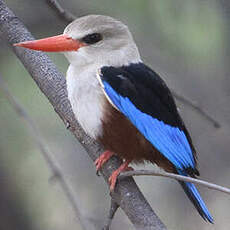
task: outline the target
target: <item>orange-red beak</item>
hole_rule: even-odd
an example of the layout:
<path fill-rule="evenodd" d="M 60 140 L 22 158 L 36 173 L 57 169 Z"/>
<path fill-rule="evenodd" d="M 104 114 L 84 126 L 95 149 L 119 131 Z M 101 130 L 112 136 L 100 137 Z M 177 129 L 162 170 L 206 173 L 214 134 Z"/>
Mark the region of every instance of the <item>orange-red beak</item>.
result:
<path fill-rule="evenodd" d="M 81 42 L 78 40 L 73 39 L 70 37 L 66 35 L 57 35 L 59 36 L 55 36 L 42 39 L 38 40 L 28 41 L 14 44 L 14 46 L 17 46 L 31 49 L 36 50 L 44 51 L 49 52 L 57 52 L 72 51 L 76 51 L 81 47 L 85 46 L 85 43 Z"/>

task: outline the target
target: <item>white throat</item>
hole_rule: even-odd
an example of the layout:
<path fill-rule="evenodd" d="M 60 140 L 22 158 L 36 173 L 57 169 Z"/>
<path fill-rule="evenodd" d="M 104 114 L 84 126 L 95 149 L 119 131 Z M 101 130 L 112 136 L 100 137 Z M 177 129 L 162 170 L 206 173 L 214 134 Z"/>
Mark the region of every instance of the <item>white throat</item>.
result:
<path fill-rule="evenodd" d="M 67 85 L 68 97 L 70 101 L 73 111 L 77 119 L 84 130 L 88 135 L 95 139 L 102 134 L 102 126 L 103 108 L 105 101 L 105 97 L 102 90 L 96 77 L 96 71 L 95 73 L 96 68 L 94 66 L 88 67 L 90 66 L 80 68 L 70 65 L 67 72 Z"/>

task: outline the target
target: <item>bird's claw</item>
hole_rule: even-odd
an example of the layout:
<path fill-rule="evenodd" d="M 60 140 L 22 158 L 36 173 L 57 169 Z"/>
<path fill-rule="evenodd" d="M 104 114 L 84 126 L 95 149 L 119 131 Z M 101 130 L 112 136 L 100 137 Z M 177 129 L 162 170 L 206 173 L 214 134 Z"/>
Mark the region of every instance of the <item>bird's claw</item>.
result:
<path fill-rule="evenodd" d="M 120 172 L 117 170 L 115 170 L 109 178 L 108 182 L 109 181 L 110 188 L 110 192 L 113 192 L 117 181 L 117 177 L 119 176 Z"/>
<path fill-rule="evenodd" d="M 108 161 L 113 154 L 113 153 L 109 151 L 106 151 L 96 159 L 94 163 L 96 167 L 96 175 L 100 176 L 99 175 L 99 171 L 104 164 L 105 163 Z"/>
<path fill-rule="evenodd" d="M 119 176 L 122 171 L 130 171 L 134 170 L 133 168 L 128 166 L 127 162 L 125 162 L 125 163 L 121 165 L 118 169 L 113 172 L 111 176 L 110 176 L 108 181 L 109 181 L 110 188 L 110 192 L 113 192 L 115 188 L 116 183 Z"/>
<path fill-rule="evenodd" d="M 99 156 L 99 159 L 98 157 L 94 163 L 96 167 L 96 175 L 99 176 L 100 176 L 99 171 L 104 163 L 105 163 L 104 159 L 101 159 Z"/>

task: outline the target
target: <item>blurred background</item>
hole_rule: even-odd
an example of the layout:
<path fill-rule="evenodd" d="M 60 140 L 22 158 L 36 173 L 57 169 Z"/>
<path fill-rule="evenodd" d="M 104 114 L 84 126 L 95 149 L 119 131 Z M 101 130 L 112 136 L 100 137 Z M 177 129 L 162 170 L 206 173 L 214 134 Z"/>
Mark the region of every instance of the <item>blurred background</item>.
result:
<path fill-rule="evenodd" d="M 134 0 L 130 1 L 126 0 L 60 0 L 61 5 L 79 17 L 90 14 L 103 14 L 112 16 L 121 20 L 128 25 L 133 34 L 141 53 L 143 60 L 164 78 L 170 88 L 198 103 L 221 123 L 221 128 L 216 129 L 204 118 L 189 107 L 177 101 L 182 116 L 191 134 L 199 156 L 199 166 L 201 178 L 230 188 L 230 156 L 229 152 L 230 130 L 230 81 L 229 77 L 230 67 L 229 63 L 230 55 L 230 0 L 224 0 Z M 58 181 L 52 183 L 49 179 L 52 175 L 26 124 L 18 117 L 0 90 L 0 184 L 1 188 L 0 203 L 0 229 L 14 230 L 63 230 L 82 229 L 70 203 L 66 197 Z M 110 202 L 108 189 L 102 178 L 96 176 L 93 164 L 87 155 L 54 112 L 52 107 L 33 81 L 20 62 L 2 41 L 0 47 L 0 71 L 11 92 L 26 109 L 29 114 L 36 122 L 48 147 L 59 163 L 74 191 L 77 202 L 82 215 L 87 223 L 87 229 L 94 230 L 102 228 L 109 209 Z M 206 230 L 210 229 L 227 230 L 230 226 L 230 197 L 225 194 L 199 187 L 201 193 L 215 220 L 215 225 L 210 225 L 202 220 L 185 195 L 178 183 L 169 179 L 153 177 L 139 177 L 135 179 L 149 202 L 169 230 Z M 62 33 L 66 25 L 47 4 L 45 0 L 7 0 L 6 3 L 23 22 L 37 39 Z M 127 218 L 120 209 L 114 218 L 111 229 L 134 229 Z M 68 65 L 63 55 L 59 54 L 48 54 L 64 74 Z M 147 165 L 140 168 L 152 169 L 152 165 Z"/>

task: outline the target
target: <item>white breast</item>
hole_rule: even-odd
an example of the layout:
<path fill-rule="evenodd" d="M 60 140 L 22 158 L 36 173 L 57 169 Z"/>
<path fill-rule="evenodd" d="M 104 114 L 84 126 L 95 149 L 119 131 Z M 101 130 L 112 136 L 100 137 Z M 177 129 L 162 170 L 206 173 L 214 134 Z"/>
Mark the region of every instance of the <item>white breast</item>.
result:
<path fill-rule="evenodd" d="M 101 135 L 102 131 L 102 127 L 103 107 L 106 99 L 100 86 L 96 76 L 96 67 L 89 68 L 89 67 L 80 69 L 70 65 L 67 72 L 67 85 L 68 97 L 70 101 L 73 111 L 77 119 L 84 130 L 88 135 L 95 139 L 97 137 Z"/>

